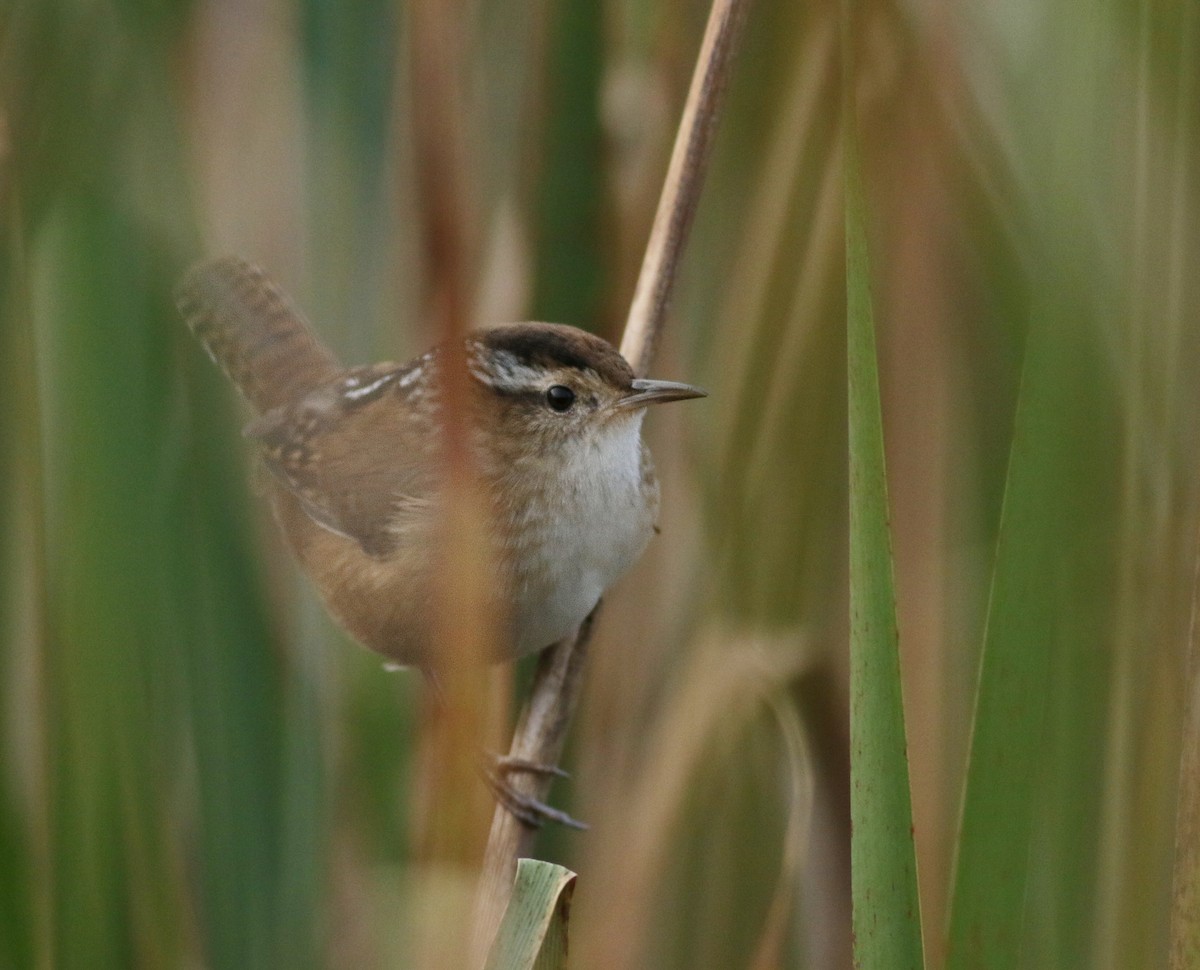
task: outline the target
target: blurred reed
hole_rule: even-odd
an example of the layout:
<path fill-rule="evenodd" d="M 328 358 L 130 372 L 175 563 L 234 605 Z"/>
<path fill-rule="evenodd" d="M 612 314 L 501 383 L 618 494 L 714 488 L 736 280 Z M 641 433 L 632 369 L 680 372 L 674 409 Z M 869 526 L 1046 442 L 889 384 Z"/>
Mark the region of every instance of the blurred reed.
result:
<path fill-rule="evenodd" d="M 442 932 L 463 886 L 420 870 L 413 836 L 420 687 L 344 641 L 288 565 L 252 489 L 231 397 L 175 316 L 169 290 L 193 257 L 232 250 L 269 266 L 347 361 L 408 356 L 435 340 L 429 252 L 422 238 L 411 5 L 277 0 L 9 0 L 0 18 L 0 966 L 416 966 L 420 934 Z M 916 840 L 927 966 L 1157 968 L 1197 936 L 1186 842 L 1197 769 L 1183 745 L 1200 508 L 1196 372 L 1200 367 L 1197 82 L 1200 18 L 1188 0 L 982 5 L 871 2 L 856 9 L 858 90 Z M 706 404 L 653 418 L 649 432 L 664 486 L 663 535 L 607 602 L 570 755 L 576 777 L 554 799 L 593 824 L 591 835 L 544 832 L 536 852 L 581 872 L 571 918 L 576 966 L 849 967 L 846 364 L 836 5 L 756 0 L 657 370 L 713 389 Z M 462 298 L 467 319 L 552 318 L 613 333 L 632 288 L 707 6 L 698 0 L 496 3 L 461 4 L 462 130 L 474 253 Z M 985 955 L 970 949 L 980 924 L 996 935 Z"/>

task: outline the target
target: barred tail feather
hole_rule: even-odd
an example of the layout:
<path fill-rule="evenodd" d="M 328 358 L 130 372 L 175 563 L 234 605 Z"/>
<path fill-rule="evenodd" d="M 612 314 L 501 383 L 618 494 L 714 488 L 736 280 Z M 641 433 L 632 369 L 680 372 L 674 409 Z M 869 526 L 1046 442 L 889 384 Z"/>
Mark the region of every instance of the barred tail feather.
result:
<path fill-rule="evenodd" d="M 247 399 L 260 413 L 295 399 L 333 376 L 339 368 L 338 360 L 318 340 L 285 294 L 257 267 L 236 257 L 224 257 L 194 266 L 176 290 L 176 303 L 188 326 Z"/>

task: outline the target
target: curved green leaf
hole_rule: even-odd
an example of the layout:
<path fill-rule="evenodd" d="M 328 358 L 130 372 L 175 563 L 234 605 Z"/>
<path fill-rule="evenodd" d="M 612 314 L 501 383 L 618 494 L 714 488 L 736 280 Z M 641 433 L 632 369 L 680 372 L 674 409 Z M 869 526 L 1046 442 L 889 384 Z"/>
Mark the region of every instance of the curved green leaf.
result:
<path fill-rule="evenodd" d="M 576 878 L 575 874 L 561 866 L 533 859 L 519 859 L 513 893 L 489 955 L 485 970 L 559 970 L 566 966 L 568 916 Z"/>

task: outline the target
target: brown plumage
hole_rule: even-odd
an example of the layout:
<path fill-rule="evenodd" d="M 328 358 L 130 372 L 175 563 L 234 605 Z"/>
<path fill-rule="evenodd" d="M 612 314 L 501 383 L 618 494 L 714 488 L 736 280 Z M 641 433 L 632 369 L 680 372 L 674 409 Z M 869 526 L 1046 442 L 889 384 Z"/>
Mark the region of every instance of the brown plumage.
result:
<path fill-rule="evenodd" d="M 245 429 L 272 475 L 274 507 L 286 539 L 334 615 L 359 642 L 401 663 L 434 666 L 430 642 L 432 582 L 441 567 L 435 529 L 439 494 L 440 348 L 402 365 L 387 363 L 344 370 L 315 337 L 289 301 L 259 269 L 233 257 L 194 268 L 179 287 L 177 302 L 190 327 L 260 415 Z M 466 338 L 467 363 L 473 382 L 467 407 L 473 454 L 487 501 L 495 606 L 510 618 L 503 656 L 545 647 L 582 621 L 607 587 L 637 558 L 652 533 L 659 495 L 649 456 L 639 436 L 645 404 L 700 395 L 687 385 L 637 380 L 627 362 L 606 341 L 580 330 L 556 324 L 526 323 L 483 330 Z"/>
<path fill-rule="evenodd" d="M 336 374 L 340 365 L 334 356 L 316 339 L 289 300 L 259 268 L 235 257 L 227 257 L 197 266 L 185 278 L 176 291 L 177 303 L 186 323 L 250 403 L 260 412 L 293 400 Z"/>

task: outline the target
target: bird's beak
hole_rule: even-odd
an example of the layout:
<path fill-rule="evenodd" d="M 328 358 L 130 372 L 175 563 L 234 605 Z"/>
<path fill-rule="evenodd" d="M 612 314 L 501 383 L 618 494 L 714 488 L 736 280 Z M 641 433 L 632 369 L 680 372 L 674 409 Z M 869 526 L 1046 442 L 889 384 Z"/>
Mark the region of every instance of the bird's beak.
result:
<path fill-rule="evenodd" d="M 622 409 L 637 409 L 652 404 L 703 397 L 708 396 L 706 391 L 688 384 L 664 380 L 634 379 L 631 385 L 631 393 L 617 402 L 615 407 Z"/>

